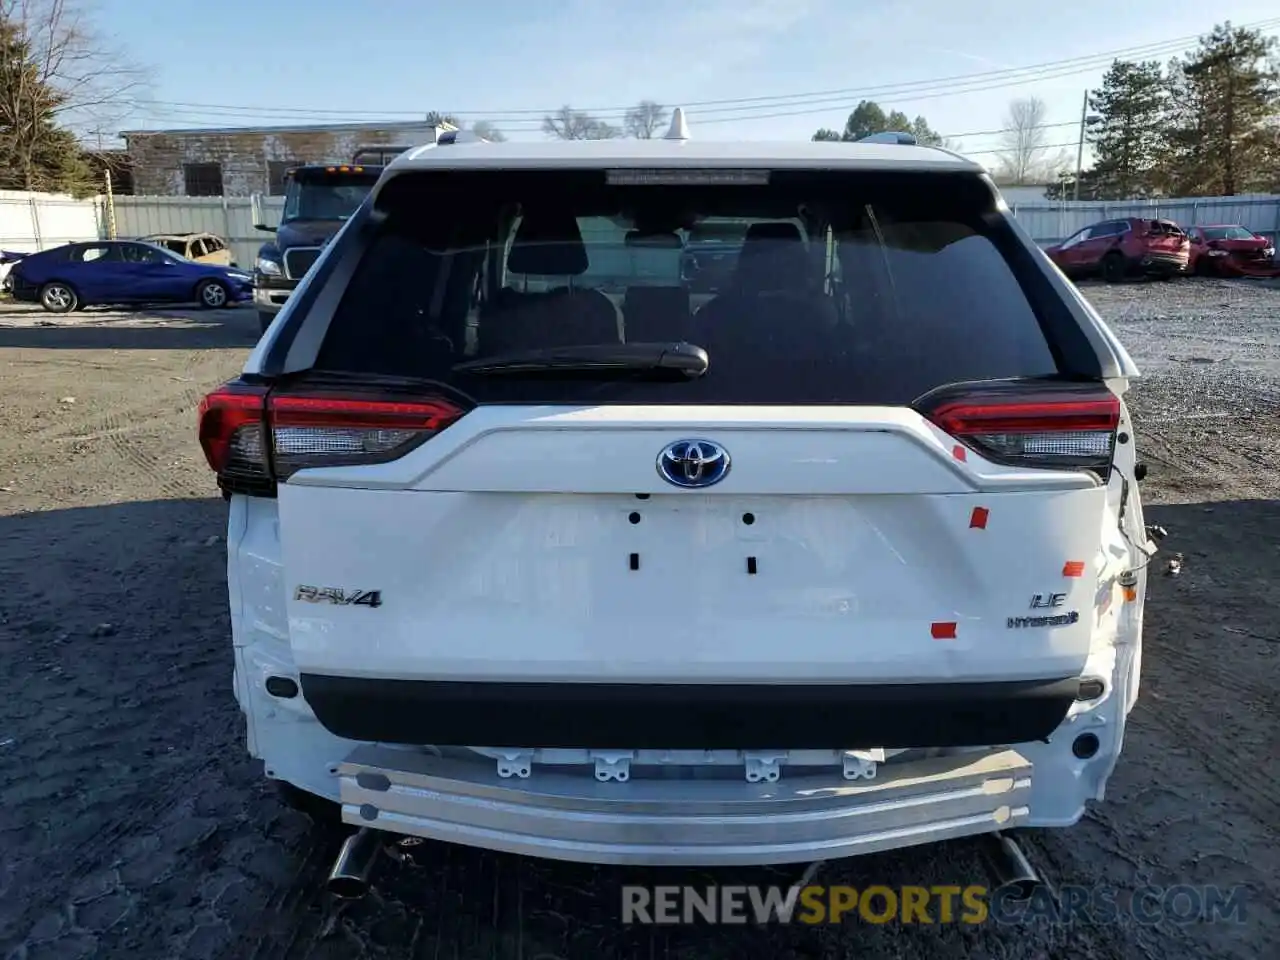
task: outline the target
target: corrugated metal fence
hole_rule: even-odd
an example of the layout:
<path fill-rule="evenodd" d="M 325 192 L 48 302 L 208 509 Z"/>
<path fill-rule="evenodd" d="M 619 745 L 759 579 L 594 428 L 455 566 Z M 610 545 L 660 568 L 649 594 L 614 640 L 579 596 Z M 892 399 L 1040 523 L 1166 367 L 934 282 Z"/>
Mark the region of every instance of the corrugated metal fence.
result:
<path fill-rule="evenodd" d="M 1066 239 L 1084 227 L 1103 220 L 1123 218 L 1168 219 L 1186 227 L 1202 224 L 1237 224 L 1273 239 L 1280 235 L 1280 195 L 1251 195 L 1230 197 L 1169 199 L 1142 201 L 1021 202 L 1009 206 L 1015 217 L 1039 244 L 1047 246 Z"/>
<path fill-rule="evenodd" d="M 232 197 L 195 198 L 185 197 L 125 197 L 114 197 L 114 217 L 117 237 L 129 238 L 161 233 L 211 232 L 227 239 L 232 245 L 234 258 L 241 266 L 251 266 L 261 243 L 271 235 L 254 229 L 250 198 Z M 68 196 L 0 190 L 0 249 L 25 252 L 47 249 L 71 242 L 102 238 L 108 235 L 107 205 L 104 198 L 77 200 Z M 278 222 L 283 204 L 282 197 L 263 198 L 263 214 L 271 224 Z"/>
<path fill-rule="evenodd" d="M 229 241 L 235 262 L 244 267 L 251 267 L 261 244 L 271 235 L 255 229 L 251 201 L 246 197 L 220 197 L 202 198 L 141 196 L 115 198 L 114 203 L 117 236 L 123 238 L 168 233 L 211 232 Z M 283 197 L 263 197 L 262 214 L 272 226 L 279 222 L 283 205 Z"/>
<path fill-rule="evenodd" d="M 104 226 L 98 221 L 99 207 L 94 200 L 77 200 L 65 195 L 43 194 L 0 190 L 0 249 L 18 252 L 32 252 L 80 240 L 97 238 Z"/>
<path fill-rule="evenodd" d="M 1145 201 L 1019 202 L 1010 206 L 1014 215 L 1041 245 L 1059 242 L 1090 223 L 1121 217 L 1167 218 L 1186 226 L 1213 223 L 1239 224 L 1274 239 L 1280 236 L 1280 195 L 1261 195 L 1217 198 L 1194 198 Z M 124 196 L 113 199 L 117 237 L 137 237 L 160 233 L 212 232 L 230 241 L 236 262 L 246 267 L 252 264 L 259 246 L 271 235 L 255 229 L 249 197 L 217 197 L 211 198 Z M 0 249 L 34 251 L 73 241 L 106 237 L 108 221 L 104 199 L 75 200 L 69 197 L 0 190 Z M 271 224 L 278 222 L 283 201 L 280 197 L 263 198 L 263 214 Z"/>
<path fill-rule="evenodd" d="M 1060 241 L 1093 222 L 1122 217 L 1166 218 L 1185 226 L 1213 223 L 1235 223 L 1274 238 L 1280 231 L 1280 196 L 1262 196 L 1179 199 L 1151 201 L 1065 202 L 1044 201 L 1011 205 L 1011 210 L 1038 243 L 1048 245 Z M 140 236 L 152 233 L 197 230 L 207 230 L 224 236 L 232 243 L 240 264 L 251 264 L 258 246 L 269 236 L 254 229 L 248 198 L 200 198 L 122 197 L 115 200 L 118 236 Z M 264 198 L 264 213 L 272 224 L 278 221 L 282 204 L 281 198 Z"/>

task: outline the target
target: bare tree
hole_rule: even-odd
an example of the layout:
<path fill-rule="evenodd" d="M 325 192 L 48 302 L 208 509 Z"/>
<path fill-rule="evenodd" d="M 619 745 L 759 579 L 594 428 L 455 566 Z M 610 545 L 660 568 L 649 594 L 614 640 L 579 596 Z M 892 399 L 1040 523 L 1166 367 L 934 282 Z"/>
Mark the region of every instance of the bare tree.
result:
<path fill-rule="evenodd" d="M 1014 184 L 1023 184 L 1032 182 L 1045 174 L 1047 146 L 1047 130 L 1045 124 L 1048 109 L 1043 101 L 1035 96 L 1011 101 L 1005 120 L 1006 128 L 1002 133 L 998 154 L 1001 177 Z"/>
<path fill-rule="evenodd" d="M 506 140 L 505 135 L 489 121 L 485 120 L 479 120 L 472 124 L 472 131 L 478 136 L 491 142 L 502 142 Z"/>
<path fill-rule="evenodd" d="M 90 127 L 105 128 L 135 112 L 137 98 L 142 94 L 146 75 L 94 29 L 84 8 L 78 0 L 0 0 L 0 21 L 14 30 L 25 44 L 30 62 L 35 69 L 34 80 L 56 92 L 59 102 L 56 110 L 61 124 L 84 134 Z"/>
<path fill-rule="evenodd" d="M 580 140 L 611 139 L 621 137 L 621 132 L 618 128 L 583 111 L 575 111 L 570 105 L 565 105 L 554 115 L 545 116 L 542 125 L 544 133 L 551 137 L 566 140 Z"/>
<path fill-rule="evenodd" d="M 653 101 L 643 100 L 634 107 L 626 112 L 623 126 L 627 135 L 639 139 L 649 139 L 655 137 L 659 129 L 666 123 L 668 112 L 665 107 Z"/>
<path fill-rule="evenodd" d="M 136 109 L 134 98 L 140 92 L 143 76 L 94 32 L 83 9 L 73 0 L 0 0 L 0 168 L 0 180 L 27 190 L 92 191 L 94 176 L 85 160 L 77 137 L 117 124 Z"/>
<path fill-rule="evenodd" d="M 438 111 L 433 110 L 427 112 L 425 118 L 426 125 L 433 126 L 449 125 L 461 129 L 462 127 L 462 121 L 454 115 Z"/>

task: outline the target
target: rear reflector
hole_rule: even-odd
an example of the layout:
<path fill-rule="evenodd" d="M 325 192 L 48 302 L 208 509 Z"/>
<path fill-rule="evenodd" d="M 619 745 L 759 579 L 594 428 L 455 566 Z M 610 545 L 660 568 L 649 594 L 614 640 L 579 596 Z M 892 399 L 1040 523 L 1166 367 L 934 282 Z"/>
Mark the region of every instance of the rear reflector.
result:
<path fill-rule="evenodd" d="M 1091 383 L 1054 383 L 1042 381 L 999 381 L 950 386 L 927 395 L 916 402 L 915 408 L 946 433 L 989 460 L 1011 466 L 1051 469 L 1088 470 L 1099 473 L 1105 479 L 1111 469 L 1121 401 L 1103 385 Z"/>
<path fill-rule="evenodd" d="M 252 495 L 270 495 L 278 481 L 286 480 L 300 469 L 377 464 L 397 459 L 456 420 L 464 411 L 444 398 L 410 398 L 308 393 L 287 394 L 271 392 L 265 387 L 232 381 L 209 394 L 200 406 L 199 438 L 207 460 L 224 490 Z"/>

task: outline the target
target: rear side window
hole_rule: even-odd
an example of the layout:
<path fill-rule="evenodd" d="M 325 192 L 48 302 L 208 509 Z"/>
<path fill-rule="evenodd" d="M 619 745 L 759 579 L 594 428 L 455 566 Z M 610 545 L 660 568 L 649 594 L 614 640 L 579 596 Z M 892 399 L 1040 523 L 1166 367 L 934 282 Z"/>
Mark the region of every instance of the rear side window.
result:
<path fill-rule="evenodd" d="M 117 251 L 115 247 L 108 245 L 88 245 L 74 248 L 70 257 L 72 262 L 90 263 L 95 261 L 118 260 Z"/>
<path fill-rule="evenodd" d="M 1053 375 L 1062 372 L 1053 330 L 1065 311 L 995 208 L 990 190 L 976 176 L 773 172 L 763 185 L 610 185 L 604 172 L 452 172 L 407 174 L 388 183 L 377 204 L 387 217 L 369 230 L 358 265 L 329 326 L 315 367 L 321 370 L 428 378 L 449 383 L 482 402 L 806 404 L 839 403 L 904 404 L 941 385 L 966 380 Z M 682 340 L 707 349 L 711 367 L 703 378 L 675 383 L 625 379 L 487 377 L 453 371 L 454 364 L 491 355 L 588 344 Z"/>

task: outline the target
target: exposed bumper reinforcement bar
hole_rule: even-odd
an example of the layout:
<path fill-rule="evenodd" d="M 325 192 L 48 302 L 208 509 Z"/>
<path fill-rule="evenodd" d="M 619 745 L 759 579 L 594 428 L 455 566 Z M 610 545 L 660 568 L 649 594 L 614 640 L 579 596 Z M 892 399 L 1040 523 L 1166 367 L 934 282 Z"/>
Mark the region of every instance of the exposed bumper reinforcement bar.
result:
<path fill-rule="evenodd" d="M 540 771 L 517 783 L 500 778 L 492 765 L 370 744 L 355 748 L 339 768 L 343 821 L 357 826 L 533 856 L 595 863 L 704 866 L 791 863 L 843 857 L 1016 828 L 1027 818 L 1033 767 L 1017 751 L 1005 750 L 882 765 L 875 780 L 850 782 L 837 769 L 768 783 L 719 780 L 634 779 L 626 783 L 599 783 L 590 775 Z"/>

